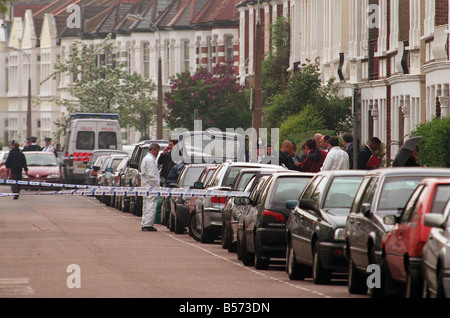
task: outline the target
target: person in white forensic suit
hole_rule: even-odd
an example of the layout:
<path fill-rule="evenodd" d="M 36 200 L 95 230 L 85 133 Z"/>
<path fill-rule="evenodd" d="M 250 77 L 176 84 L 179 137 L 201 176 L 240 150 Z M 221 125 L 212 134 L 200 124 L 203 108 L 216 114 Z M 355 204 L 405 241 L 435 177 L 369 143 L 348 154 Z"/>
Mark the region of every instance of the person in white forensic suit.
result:
<path fill-rule="evenodd" d="M 143 159 L 141 163 L 141 187 L 160 187 L 160 176 L 157 165 L 156 158 L 160 150 L 160 145 L 156 143 L 152 143 L 149 147 L 149 152 Z M 142 220 L 141 223 L 142 227 L 142 231 L 157 231 L 157 229 L 153 226 L 155 221 L 156 215 L 157 205 L 159 197 L 157 196 L 144 196 L 143 199 Z"/>

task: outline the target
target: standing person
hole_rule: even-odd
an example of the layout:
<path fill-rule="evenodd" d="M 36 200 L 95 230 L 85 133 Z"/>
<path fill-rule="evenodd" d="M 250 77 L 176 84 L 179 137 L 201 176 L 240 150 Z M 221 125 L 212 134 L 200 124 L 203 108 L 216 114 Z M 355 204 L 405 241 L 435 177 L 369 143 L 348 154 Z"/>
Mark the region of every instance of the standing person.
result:
<path fill-rule="evenodd" d="M 316 143 L 316 147 L 320 149 L 321 147 L 323 150 L 323 142 L 324 136 L 322 134 L 318 133 L 316 135 L 315 133 L 314 139 Z"/>
<path fill-rule="evenodd" d="M 177 143 L 179 141 L 175 140 L 171 140 L 167 143 L 169 144 L 163 150 L 158 159 L 158 165 L 161 165 L 160 178 L 163 185 L 166 181 L 166 177 L 167 178 L 170 171 L 175 164 L 173 160 L 172 159 L 172 150 Z"/>
<path fill-rule="evenodd" d="M 342 150 L 339 146 L 339 141 L 337 137 L 330 137 L 328 142 L 331 147 L 325 159 L 321 170 L 349 170 L 349 157 L 346 151 Z"/>
<path fill-rule="evenodd" d="M 23 153 L 25 151 L 41 151 L 42 149 L 41 147 L 37 145 L 37 137 L 30 137 L 26 139 L 26 145 L 23 149 Z"/>
<path fill-rule="evenodd" d="M 156 161 L 156 158 L 160 150 L 160 145 L 156 143 L 152 143 L 149 147 L 149 152 L 143 159 L 141 163 L 141 183 L 143 187 L 160 187 L 160 177 Z M 159 198 L 158 196 L 145 196 L 143 199 L 142 220 L 141 223 L 142 227 L 142 231 L 158 231 L 153 226 L 155 222 L 156 215 L 156 211 Z"/>
<path fill-rule="evenodd" d="M 308 149 L 306 158 L 300 165 L 300 170 L 304 172 L 319 172 L 327 155 L 327 153 L 323 150 L 318 148 L 314 139 L 308 139 L 306 142 L 307 149 Z"/>
<path fill-rule="evenodd" d="M 325 135 L 324 137 L 323 135 L 322 142 L 322 149 L 326 151 L 327 153 L 331 148 L 332 146 L 330 145 L 329 140 L 331 137 L 329 135 Z"/>
<path fill-rule="evenodd" d="M 349 169 L 353 169 L 353 159 L 354 143 L 352 134 L 348 133 L 345 133 L 342 138 L 343 138 L 343 144 L 347 153 L 349 157 Z M 361 150 L 358 146 L 357 149 L 357 156 Z"/>
<path fill-rule="evenodd" d="M 287 140 L 286 140 L 281 144 L 281 148 L 279 152 L 279 165 L 283 165 L 288 169 L 292 170 L 295 166 L 291 156 L 293 146 L 291 142 Z"/>
<path fill-rule="evenodd" d="M 381 162 L 381 160 L 377 155 L 381 148 L 381 141 L 380 139 L 376 137 L 372 137 L 369 142 L 361 151 L 358 155 L 358 169 L 363 170 L 371 170 L 378 167 Z M 372 158 L 373 158 L 377 159 L 378 165 L 371 165 L 368 161 Z"/>
<path fill-rule="evenodd" d="M 17 181 L 22 179 L 22 170 L 24 170 L 27 174 L 28 170 L 26 159 L 24 154 L 20 151 L 18 142 L 14 142 L 12 145 L 12 148 L 8 155 L 7 159 L 5 163 L 6 168 L 11 170 L 11 179 Z M 16 193 L 13 200 L 17 200 L 19 197 L 20 189 L 20 185 L 16 184 L 11 186 L 12 193 Z"/>
<path fill-rule="evenodd" d="M 50 138 L 46 138 L 44 139 L 45 143 L 45 147 L 41 150 L 44 152 L 49 152 L 54 153 L 57 158 L 57 152 L 55 148 L 53 147 L 51 143 L 52 139 Z"/>

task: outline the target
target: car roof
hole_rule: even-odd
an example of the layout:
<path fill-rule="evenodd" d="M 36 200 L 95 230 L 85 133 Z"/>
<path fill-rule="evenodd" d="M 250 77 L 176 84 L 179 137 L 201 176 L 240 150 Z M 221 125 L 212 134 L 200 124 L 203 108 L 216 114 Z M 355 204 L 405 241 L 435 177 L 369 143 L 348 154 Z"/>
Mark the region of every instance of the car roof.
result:
<path fill-rule="evenodd" d="M 364 176 L 367 174 L 367 170 L 324 170 L 326 171 L 321 171 L 317 173 L 317 175 L 332 176 Z"/>
<path fill-rule="evenodd" d="M 448 175 L 450 176 L 450 168 L 442 168 L 420 167 L 392 167 L 390 168 L 384 168 L 367 171 L 367 175 L 377 175 L 389 177 L 392 176 L 402 176 L 415 175 L 422 176 L 433 175 L 437 176 Z"/>

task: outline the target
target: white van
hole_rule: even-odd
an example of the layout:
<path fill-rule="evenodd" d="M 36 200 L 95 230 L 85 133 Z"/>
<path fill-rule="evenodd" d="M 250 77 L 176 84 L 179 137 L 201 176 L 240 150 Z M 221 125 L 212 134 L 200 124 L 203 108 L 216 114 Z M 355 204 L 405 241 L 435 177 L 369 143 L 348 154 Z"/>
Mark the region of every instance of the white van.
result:
<path fill-rule="evenodd" d="M 122 145 L 121 132 L 117 114 L 78 113 L 71 115 L 71 120 L 65 138 L 62 161 L 63 165 L 64 177 L 66 183 L 82 183 L 84 179 L 84 171 L 93 151 L 99 149 L 118 150 L 122 150 Z"/>

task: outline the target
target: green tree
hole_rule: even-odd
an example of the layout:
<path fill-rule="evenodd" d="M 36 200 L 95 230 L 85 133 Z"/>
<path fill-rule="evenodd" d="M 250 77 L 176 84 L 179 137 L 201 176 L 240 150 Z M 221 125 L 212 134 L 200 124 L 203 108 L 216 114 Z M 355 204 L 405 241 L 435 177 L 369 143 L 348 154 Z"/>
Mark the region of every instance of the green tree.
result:
<path fill-rule="evenodd" d="M 135 128 L 145 135 L 155 113 L 156 104 L 154 99 L 151 95 L 155 88 L 155 84 L 136 73 L 130 74 L 114 53 L 116 50 L 109 35 L 93 49 L 80 41 L 76 42 L 73 50 L 67 60 L 54 63 L 54 71 L 45 81 L 51 78 L 55 79 L 62 76 L 70 76 L 73 80 L 68 89 L 71 97 L 55 100 L 58 105 L 65 106 L 69 114 L 80 112 L 103 113 L 118 113 L 121 126 L 129 125 Z M 60 128 L 57 134 L 64 134 L 70 115 L 55 124 Z"/>
<path fill-rule="evenodd" d="M 262 63 L 262 81 L 263 103 L 284 89 L 288 79 L 289 73 L 288 73 L 290 53 L 290 25 L 288 20 L 284 17 L 279 17 L 270 28 L 272 43 L 272 47 L 266 55 L 264 60 Z"/>
<path fill-rule="evenodd" d="M 351 114 L 351 99 L 339 96 L 338 91 L 334 84 L 333 77 L 326 85 L 322 85 L 321 75 L 315 65 L 307 64 L 291 75 L 285 89 L 281 92 L 274 95 L 266 104 L 263 110 L 264 114 L 264 124 L 268 127 L 279 127 L 288 117 L 300 113 L 308 104 L 316 109 L 324 121 L 324 125 L 323 129 L 340 131 L 343 130 Z"/>
<path fill-rule="evenodd" d="M 413 136 L 420 136 L 422 137 L 418 145 L 419 147 L 419 162 L 427 166 L 434 167 L 450 167 L 450 117 L 440 118 L 435 117 L 431 121 L 419 124 L 411 134 Z"/>
<path fill-rule="evenodd" d="M 202 124 L 205 128 L 214 127 L 224 131 L 228 128 L 240 128 L 247 129 L 251 124 L 251 113 L 249 109 L 249 97 L 248 90 L 239 84 L 231 63 L 216 65 L 210 73 L 206 68 L 199 68 L 196 73 L 192 74 L 188 72 L 181 73 L 172 78 L 170 91 L 165 94 L 168 112 L 165 118 L 170 128 L 184 128 L 190 130 L 194 128 L 194 119 L 202 120 Z"/>

